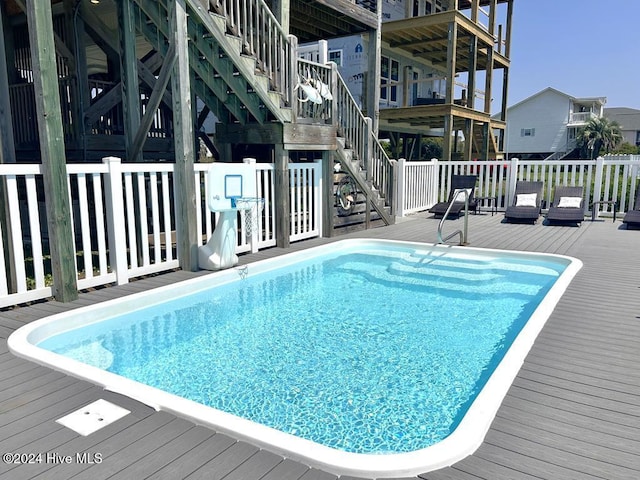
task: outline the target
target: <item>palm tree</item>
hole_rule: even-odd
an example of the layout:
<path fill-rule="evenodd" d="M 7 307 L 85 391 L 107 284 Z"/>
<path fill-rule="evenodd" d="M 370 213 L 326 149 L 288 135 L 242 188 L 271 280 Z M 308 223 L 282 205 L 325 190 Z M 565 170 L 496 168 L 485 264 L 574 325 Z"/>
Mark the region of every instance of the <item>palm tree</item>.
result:
<path fill-rule="evenodd" d="M 619 145 L 622 141 L 623 137 L 619 124 L 616 122 L 604 117 L 592 118 L 587 125 L 581 128 L 577 135 L 577 143 L 583 152 L 589 151 L 591 160 L 595 158 L 604 150 L 604 153 L 608 153 Z"/>

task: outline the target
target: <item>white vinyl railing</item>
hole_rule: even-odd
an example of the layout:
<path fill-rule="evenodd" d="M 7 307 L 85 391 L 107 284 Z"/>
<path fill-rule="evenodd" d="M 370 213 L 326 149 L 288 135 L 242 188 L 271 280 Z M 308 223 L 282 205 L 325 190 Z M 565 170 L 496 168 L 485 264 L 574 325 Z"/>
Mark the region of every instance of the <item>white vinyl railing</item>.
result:
<path fill-rule="evenodd" d="M 73 235 L 75 245 L 78 289 L 83 289 L 115 282 L 122 285 L 134 277 L 177 268 L 179 264 L 175 247 L 175 210 L 173 202 L 174 165 L 167 163 L 122 163 L 119 158 L 109 157 L 99 164 L 67 164 Z M 0 226 L 0 308 L 51 296 L 46 213 L 41 164 L 0 164 L 0 178 L 5 185 L 8 217 Z M 321 162 L 289 164 L 291 195 L 291 241 L 319 236 L 321 231 Z M 264 198 L 264 206 L 258 209 L 257 224 L 248 236 L 245 214 L 238 214 L 239 233 L 236 253 L 256 251 L 276 244 L 274 188 L 274 173 L 272 164 L 253 163 L 256 173 L 258 197 Z M 196 211 L 200 245 L 205 244 L 215 228 L 216 217 L 205 205 L 208 164 L 195 164 L 196 198 L 201 198 Z"/>
<path fill-rule="evenodd" d="M 511 202 L 516 182 L 520 180 L 544 182 L 543 205 L 547 208 L 552 203 L 554 189 L 557 185 L 580 186 L 584 188 L 586 211 L 590 211 L 594 202 L 618 201 L 618 211 L 623 212 L 633 207 L 633 203 L 640 178 L 640 155 L 608 155 L 595 160 L 549 161 L 512 159 L 508 161 L 443 161 L 411 162 L 400 159 L 397 163 L 397 194 L 398 216 L 403 216 L 410 213 L 427 210 L 436 203 L 448 199 L 452 175 L 478 175 L 475 197 L 496 197 L 496 205 L 499 210 L 504 210 Z M 612 215 L 614 206 L 610 204 L 596 204 L 596 214 Z"/>

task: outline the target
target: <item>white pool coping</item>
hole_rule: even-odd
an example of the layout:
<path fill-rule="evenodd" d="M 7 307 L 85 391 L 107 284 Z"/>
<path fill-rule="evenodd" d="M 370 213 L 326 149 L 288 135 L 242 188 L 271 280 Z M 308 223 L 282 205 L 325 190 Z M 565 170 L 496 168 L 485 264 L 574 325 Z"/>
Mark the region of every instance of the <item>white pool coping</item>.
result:
<path fill-rule="evenodd" d="M 349 475 L 382 478 L 416 475 L 451 465 L 471 454 L 480 446 L 505 396 L 539 333 L 571 281 L 582 266 L 582 262 L 574 258 L 560 255 L 450 246 L 388 240 L 350 239 L 343 240 L 261 261 L 242 266 L 61 313 L 32 322 L 15 331 L 8 339 L 9 350 L 15 355 L 93 383 L 132 398 L 159 410 L 165 411 L 258 445 L 279 454 L 338 475 Z M 36 344 L 49 337 L 76 328 L 166 301 L 169 294 L 177 297 L 238 280 L 243 272 L 252 275 L 284 267 L 321 255 L 359 246 L 380 247 L 386 245 L 412 248 L 422 251 L 488 256 L 505 255 L 526 258 L 543 258 L 567 263 L 566 267 L 534 312 L 484 386 L 453 433 L 443 440 L 429 447 L 412 452 L 395 454 L 362 454 L 345 452 L 315 443 L 180 397 L 37 347 Z"/>

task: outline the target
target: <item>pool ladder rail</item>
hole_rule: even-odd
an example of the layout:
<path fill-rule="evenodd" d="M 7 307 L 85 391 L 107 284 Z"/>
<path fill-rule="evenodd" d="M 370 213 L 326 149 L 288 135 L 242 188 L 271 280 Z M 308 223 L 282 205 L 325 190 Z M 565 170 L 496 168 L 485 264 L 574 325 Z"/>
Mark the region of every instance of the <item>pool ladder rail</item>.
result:
<path fill-rule="evenodd" d="M 444 223 L 447 218 L 454 203 L 453 200 L 449 205 L 439 224 L 437 232 L 437 244 L 443 244 L 456 235 L 460 235 L 459 245 L 461 246 L 468 245 L 468 224 L 469 202 L 469 198 L 470 192 L 466 189 L 456 189 L 452 198 L 456 198 L 459 193 L 463 192 L 465 197 L 463 230 L 456 230 L 444 238 L 442 232 Z"/>

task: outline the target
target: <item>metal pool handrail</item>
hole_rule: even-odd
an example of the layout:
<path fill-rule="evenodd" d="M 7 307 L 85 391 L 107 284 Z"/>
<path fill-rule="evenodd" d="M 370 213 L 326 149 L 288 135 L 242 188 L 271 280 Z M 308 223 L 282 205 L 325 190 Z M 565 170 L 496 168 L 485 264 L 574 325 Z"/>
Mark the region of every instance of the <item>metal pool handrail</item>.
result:
<path fill-rule="evenodd" d="M 445 238 L 443 240 L 442 231 L 444 223 L 449 214 L 452 207 L 455 202 L 451 201 L 438 226 L 437 235 L 437 244 L 443 244 L 451 238 L 458 234 L 460 235 L 459 245 L 468 245 L 468 209 L 470 192 L 466 189 L 456 189 L 451 199 L 455 199 L 459 193 L 464 192 L 465 199 L 464 214 L 464 219 L 463 230 L 457 230 L 453 232 Z"/>

